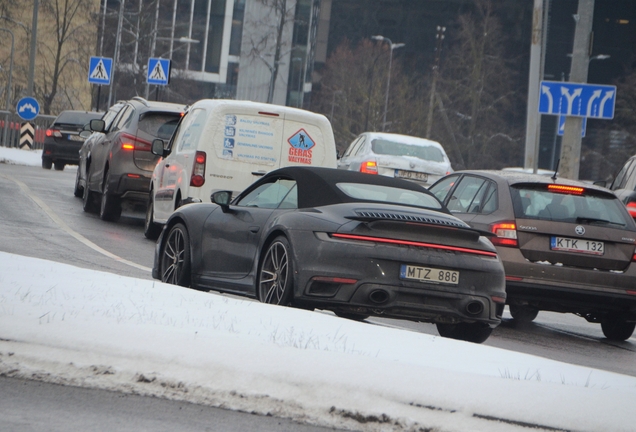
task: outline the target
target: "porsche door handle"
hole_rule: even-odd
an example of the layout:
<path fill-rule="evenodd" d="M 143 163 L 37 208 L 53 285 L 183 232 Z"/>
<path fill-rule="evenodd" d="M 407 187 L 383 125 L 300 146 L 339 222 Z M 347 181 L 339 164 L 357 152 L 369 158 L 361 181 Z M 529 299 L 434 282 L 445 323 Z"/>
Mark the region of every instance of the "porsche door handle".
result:
<path fill-rule="evenodd" d="M 253 233 L 257 233 L 259 231 L 260 227 L 258 226 L 250 226 L 249 229 L 249 231 Z"/>

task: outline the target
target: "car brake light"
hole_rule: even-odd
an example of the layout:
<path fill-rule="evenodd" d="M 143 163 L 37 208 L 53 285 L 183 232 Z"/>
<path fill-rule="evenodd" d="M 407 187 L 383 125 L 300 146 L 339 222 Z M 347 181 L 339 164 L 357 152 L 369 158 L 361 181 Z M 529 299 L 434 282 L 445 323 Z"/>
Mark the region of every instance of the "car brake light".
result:
<path fill-rule="evenodd" d="M 205 171 L 206 153 L 201 151 L 197 151 L 195 155 L 193 168 L 190 185 L 196 187 L 200 187 L 204 184 L 205 180 Z"/>
<path fill-rule="evenodd" d="M 122 143 L 120 147 L 124 150 L 146 151 L 150 151 L 151 147 L 151 143 L 147 141 L 134 136 L 130 134 L 123 133 L 120 138 Z"/>
<path fill-rule="evenodd" d="M 52 129 L 47 129 L 46 132 L 46 136 L 49 137 L 61 138 L 62 137 L 62 133 L 58 130 Z"/>
<path fill-rule="evenodd" d="M 494 245 L 512 247 L 518 247 L 516 224 L 513 222 L 502 222 L 491 225 L 491 230 L 496 236 L 496 237 L 489 238 Z"/>
<path fill-rule="evenodd" d="M 366 161 L 361 164 L 360 168 L 360 172 L 370 174 L 378 174 L 377 165 L 378 164 L 374 161 Z"/>
<path fill-rule="evenodd" d="M 631 202 L 626 205 L 626 206 L 629 213 L 632 217 L 636 219 L 636 202 Z"/>
<path fill-rule="evenodd" d="M 563 185 L 549 184 L 548 187 L 547 187 L 549 191 L 561 193 L 580 195 L 585 191 L 585 189 L 581 187 L 567 186 Z"/>

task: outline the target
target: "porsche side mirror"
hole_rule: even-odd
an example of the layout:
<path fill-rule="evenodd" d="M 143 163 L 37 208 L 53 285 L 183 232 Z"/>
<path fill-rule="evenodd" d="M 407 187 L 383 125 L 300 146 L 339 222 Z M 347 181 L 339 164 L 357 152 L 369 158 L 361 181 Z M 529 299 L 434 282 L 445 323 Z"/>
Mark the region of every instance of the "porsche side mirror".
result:
<path fill-rule="evenodd" d="M 99 119 L 94 119 L 90 121 L 90 130 L 96 132 L 102 132 L 102 134 L 105 130 L 105 123 L 103 120 Z"/>
<path fill-rule="evenodd" d="M 593 182 L 594 185 L 602 187 L 607 187 L 607 181 L 603 180 L 601 180 Z"/>
<path fill-rule="evenodd" d="M 152 142 L 151 149 L 151 153 L 155 155 L 162 156 L 164 156 L 164 141 L 160 139 L 154 139 Z"/>
<path fill-rule="evenodd" d="M 218 191 L 211 194 L 211 199 L 212 203 L 219 205 L 224 213 L 226 213 L 230 210 L 229 207 L 232 197 L 232 191 Z"/>

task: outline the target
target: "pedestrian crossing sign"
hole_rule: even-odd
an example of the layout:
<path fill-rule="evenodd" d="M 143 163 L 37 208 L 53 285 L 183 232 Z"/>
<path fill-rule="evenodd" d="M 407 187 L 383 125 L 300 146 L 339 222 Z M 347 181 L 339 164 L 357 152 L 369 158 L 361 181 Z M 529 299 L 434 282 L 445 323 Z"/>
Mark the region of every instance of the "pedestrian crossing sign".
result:
<path fill-rule="evenodd" d="M 149 58 L 148 63 L 148 67 L 147 80 L 148 84 L 161 85 L 168 85 L 170 77 L 170 73 L 171 61 L 167 59 L 155 58 Z"/>
<path fill-rule="evenodd" d="M 111 81 L 112 63 L 112 58 L 98 57 L 90 57 L 88 80 L 90 84 L 109 85 Z"/>

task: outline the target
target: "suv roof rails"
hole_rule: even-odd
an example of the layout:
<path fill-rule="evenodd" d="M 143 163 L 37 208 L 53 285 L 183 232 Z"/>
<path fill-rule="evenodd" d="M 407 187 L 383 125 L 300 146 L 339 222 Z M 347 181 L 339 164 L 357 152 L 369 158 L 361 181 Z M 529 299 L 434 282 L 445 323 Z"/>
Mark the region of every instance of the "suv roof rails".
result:
<path fill-rule="evenodd" d="M 146 106 L 149 106 L 148 101 L 145 99 L 139 96 L 135 96 L 131 99 L 142 103 Z"/>

